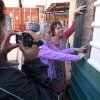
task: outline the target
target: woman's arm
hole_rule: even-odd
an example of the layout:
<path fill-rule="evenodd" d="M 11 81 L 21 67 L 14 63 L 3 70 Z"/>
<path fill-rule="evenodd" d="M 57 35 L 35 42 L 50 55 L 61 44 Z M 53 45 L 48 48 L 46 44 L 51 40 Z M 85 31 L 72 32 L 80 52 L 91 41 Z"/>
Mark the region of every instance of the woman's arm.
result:
<path fill-rule="evenodd" d="M 65 36 L 67 40 L 70 36 L 71 34 L 72 36 L 72 34 L 75 30 L 75 26 L 76 22 L 75 19 L 72 23 L 72 25 L 68 28 L 66 32 L 64 32 L 64 38 Z"/>
<path fill-rule="evenodd" d="M 80 59 L 80 57 L 76 55 L 66 54 L 62 52 L 56 51 L 53 50 L 45 46 L 42 46 L 42 47 L 39 52 L 38 57 L 42 57 L 42 58 L 54 60 L 61 61 L 76 61 Z"/>
<path fill-rule="evenodd" d="M 69 35 L 73 35 L 72 34 L 75 30 L 75 26 L 76 22 L 75 19 L 76 21 L 76 16 L 80 14 L 80 15 L 84 13 L 81 12 L 87 9 L 85 8 L 88 6 L 84 5 L 83 6 L 81 5 L 74 11 L 73 16 L 73 20 L 72 24 L 68 29 L 65 33 L 64 31 L 64 35 L 66 38 L 67 39 L 71 36 Z"/>
<path fill-rule="evenodd" d="M 74 51 L 74 48 L 68 48 L 64 50 L 61 50 L 61 52 L 68 54 L 74 53 L 75 49 Z"/>

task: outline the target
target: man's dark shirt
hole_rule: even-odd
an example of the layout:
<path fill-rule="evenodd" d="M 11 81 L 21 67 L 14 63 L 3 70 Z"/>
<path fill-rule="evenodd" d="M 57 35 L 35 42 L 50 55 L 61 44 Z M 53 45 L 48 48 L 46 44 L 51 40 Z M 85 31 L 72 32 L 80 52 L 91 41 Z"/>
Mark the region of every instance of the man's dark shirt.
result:
<path fill-rule="evenodd" d="M 17 96 L 23 100 L 57 100 L 57 95 L 54 90 L 50 87 L 50 83 L 48 78 L 47 77 L 47 69 L 48 67 L 40 62 L 40 59 L 36 59 L 32 61 L 25 61 L 22 67 L 22 71 L 21 71 L 17 69 L 12 67 L 10 63 L 6 62 L 0 61 L 0 88 L 4 88 L 2 89 L 6 90 L 11 93 Z M 0 100 L 22 100 L 20 99 L 19 99 L 14 96 L 10 95 L 10 94 L 5 92 L 1 90 L 0 91 Z"/>

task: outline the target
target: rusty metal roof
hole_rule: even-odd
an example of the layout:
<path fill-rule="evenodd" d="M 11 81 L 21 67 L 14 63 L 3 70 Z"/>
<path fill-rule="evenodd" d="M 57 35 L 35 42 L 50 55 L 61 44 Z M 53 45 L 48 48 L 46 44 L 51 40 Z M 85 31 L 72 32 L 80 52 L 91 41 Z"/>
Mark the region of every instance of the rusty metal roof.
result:
<path fill-rule="evenodd" d="M 64 2 L 62 3 L 53 3 L 50 5 L 51 6 L 47 8 L 45 12 L 47 13 L 51 13 L 55 11 L 56 11 L 56 12 L 69 10 L 69 2 Z"/>

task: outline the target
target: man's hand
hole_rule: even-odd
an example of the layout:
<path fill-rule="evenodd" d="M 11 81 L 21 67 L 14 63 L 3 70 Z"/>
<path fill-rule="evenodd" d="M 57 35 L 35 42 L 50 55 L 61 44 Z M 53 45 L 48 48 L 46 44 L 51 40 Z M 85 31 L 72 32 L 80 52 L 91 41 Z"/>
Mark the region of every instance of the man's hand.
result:
<path fill-rule="evenodd" d="M 23 53 L 25 60 L 32 60 L 37 58 L 39 50 L 39 47 L 36 45 L 32 45 L 32 47 L 28 48 L 24 47 L 21 41 L 19 41 L 19 47 L 20 49 Z M 38 34 L 35 33 L 31 31 L 27 32 L 32 36 L 33 40 L 35 41 L 39 40 Z"/>
<path fill-rule="evenodd" d="M 17 47 L 18 47 L 18 44 L 11 44 L 10 42 L 10 38 L 12 35 L 16 35 L 16 32 L 13 30 L 11 30 L 7 32 L 7 34 L 2 43 L 1 46 L 0 50 L 2 54 L 2 57 L 0 57 L 0 59 L 5 60 L 7 60 L 7 54 L 12 50 Z M 1 53 L 0 55 L 1 56 Z"/>
<path fill-rule="evenodd" d="M 1 50 L 2 50 L 6 53 L 8 53 L 13 49 L 19 46 L 17 45 L 19 44 L 11 44 L 10 42 L 10 38 L 12 35 L 16 35 L 16 32 L 13 30 L 9 30 L 11 31 L 8 31 L 6 36 L 1 45 Z"/>

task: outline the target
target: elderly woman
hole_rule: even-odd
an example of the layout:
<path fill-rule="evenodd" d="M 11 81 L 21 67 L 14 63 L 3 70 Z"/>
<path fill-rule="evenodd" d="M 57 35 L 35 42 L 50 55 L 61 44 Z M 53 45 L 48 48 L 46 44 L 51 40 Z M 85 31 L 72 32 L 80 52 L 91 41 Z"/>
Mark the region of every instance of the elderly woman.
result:
<path fill-rule="evenodd" d="M 48 47 L 53 50 L 57 51 L 61 50 L 60 51 L 62 50 L 63 53 L 73 53 L 75 49 L 71 48 L 66 51 L 67 50 L 63 51 L 63 47 L 64 48 L 62 45 L 64 41 L 64 39 L 68 39 L 75 30 L 75 23 L 76 23 L 75 19 L 78 14 L 83 14 L 82 11 L 84 11 L 86 9 L 86 5 L 80 5 L 74 12 L 73 17 L 73 21 L 71 26 L 64 32 L 63 33 L 62 25 L 60 21 L 56 21 L 52 23 L 51 22 L 50 28 L 50 32 L 52 35 L 52 41 L 48 41 L 50 42 L 46 43 L 47 47 Z M 49 76 L 51 79 L 53 84 L 53 88 L 58 92 L 63 92 L 61 91 L 65 90 L 67 81 L 66 81 L 64 65 L 64 62 L 59 62 L 65 59 L 61 58 L 59 61 L 51 60 L 49 64 L 48 63 L 49 67 L 48 72 Z M 58 55 L 53 57 L 55 60 L 58 56 L 59 59 L 61 57 L 60 54 Z M 76 59 L 72 60 L 73 57 L 72 56 L 70 60 L 67 59 L 67 61 L 73 61 Z M 69 56 L 68 58 L 70 58 Z"/>

